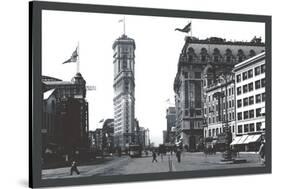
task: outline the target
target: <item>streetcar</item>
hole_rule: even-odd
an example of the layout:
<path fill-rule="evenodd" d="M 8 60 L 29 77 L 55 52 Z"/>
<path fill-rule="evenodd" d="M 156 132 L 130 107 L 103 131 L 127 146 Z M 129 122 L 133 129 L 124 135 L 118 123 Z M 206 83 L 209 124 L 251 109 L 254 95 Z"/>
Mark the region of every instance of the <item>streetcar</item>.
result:
<path fill-rule="evenodd" d="M 142 153 L 142 146 L 140 145 L 135 144 L 131 144 L 130 146 L 129 144 L 129 156 L 132 157 L 141 157 Z"/>

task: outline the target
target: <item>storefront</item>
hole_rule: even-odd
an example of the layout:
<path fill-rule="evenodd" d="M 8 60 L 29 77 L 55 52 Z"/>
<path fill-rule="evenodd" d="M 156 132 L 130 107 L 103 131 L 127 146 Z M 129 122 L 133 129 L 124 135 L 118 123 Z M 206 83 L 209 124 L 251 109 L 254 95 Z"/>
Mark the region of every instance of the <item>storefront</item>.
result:
<path fill-rule="evenodd" d="M 260 144 L 262 134 L 251 134 L 253 135 L 248 135 L 236 136 L 230 145 L 231 145 L 231 147 L 240 151 L 258 151 Z"/>

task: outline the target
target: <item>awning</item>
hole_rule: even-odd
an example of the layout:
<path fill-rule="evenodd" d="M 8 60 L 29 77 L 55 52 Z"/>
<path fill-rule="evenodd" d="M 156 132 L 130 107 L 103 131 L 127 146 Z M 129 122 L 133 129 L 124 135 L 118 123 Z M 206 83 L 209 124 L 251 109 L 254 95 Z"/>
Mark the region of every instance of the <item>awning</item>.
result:
<path fill-rule="evenodd" d="M 251 142 L 254 135 L 248 135 L 248 136 L 243 143 L 246 144 L 250 143 Z"/>
<path fill-rule="evenodd" d="M 244 143 L 247 139 L 249 135 L 245 135 L 241 136 L 240 140 L 236 143 L 237 145 L 240 144 L 244 144 Z"/>
<path fill-rule="evenodd" d="M 232 141 L 230 145 L 236 145 L 242 137 L 243 136 L 236 136 L 233 141 Z"/>
<path fill-rule="evenodd" d="M 248 137 L 246 142 L 244 142 L 248 144 L 251 143 L 258 142 L 260 140 L 261 136 L 261 134 L 258 134 L 254 135 L 249 135 L 249 137 Z"/>

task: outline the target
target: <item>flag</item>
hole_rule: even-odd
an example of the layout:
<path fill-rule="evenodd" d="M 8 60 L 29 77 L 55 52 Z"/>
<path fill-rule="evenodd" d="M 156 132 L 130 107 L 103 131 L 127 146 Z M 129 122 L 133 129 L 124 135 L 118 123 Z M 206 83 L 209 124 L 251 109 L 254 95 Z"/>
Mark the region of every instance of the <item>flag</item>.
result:
<path fill-rule="evenodd" d="M 124 18 L 117 21 L 120 23 L 121 22 L 124 22 Z"/>
<path fill-rule="evenodd" d="M 77 46 L 74 52 L 73 52 L 71 57 L 69 59 L 62 63 L 65 64 L 66 63 L 77 62 L 78 56 L 78 48 Z"/>
<path fill-rule="evenodd" d="M 184 28 L 180 29 L 181 28 L 176 28 L 175 31 L 179 31 L 183 32 L 188 33 L 191 31 L 191 22 L 189 22 Z"/>

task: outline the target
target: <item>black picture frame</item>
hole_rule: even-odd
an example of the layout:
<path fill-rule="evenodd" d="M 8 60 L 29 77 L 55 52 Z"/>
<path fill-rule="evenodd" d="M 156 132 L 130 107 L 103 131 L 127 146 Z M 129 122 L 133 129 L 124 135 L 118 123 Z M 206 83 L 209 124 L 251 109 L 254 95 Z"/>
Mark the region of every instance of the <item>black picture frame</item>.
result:
<path fill-rule="evenodd" d="M 29 187 L 36 187 L 64 186 L 75 185 L 81 185 L 107 183 L 115 183 L 126 182 L 143 181 L 160 180 L 190 178 L 205 177 L 211 177 L 235 175 L 258 174 L 271 173 L 272 167 L 272 149 L 271 138 L 272 134 L 271 119 L 271 71 L 271 45 L 271 16 L 261 15 L 239 14 L 207 12 L 184 10 L 157 9 L 153 8 L 128 7 L 118 6 L 98 5 L 88 4 L 68 3 L 46 2 L 34 1 L 29 3 L 29 103 L 30 101 L 29 111 Z M 245 168 L 239 168 L 223 170 L 207 170 L 180 172 L 154 173 L 130 175 L 102 176 L 86 177 L 80 178 L 43 180 L 41 177 L 41 128 L 42 114 L 40 113 L 42 109 L 41 73 L 42 59 L 42 10 L 53 10 L 64 11 L 105 13 L 122 14 L 137 15 L 156 16 L 182 18 L 186 17 L 191 18 L 205 19 L 228 20 L 236 21 L 259 22 L 265 23 L 266 81 L 266 125 L 267 125 L 265 138 L 266 140 L 266 155 L 267 159 L 265 167 Z"/>

